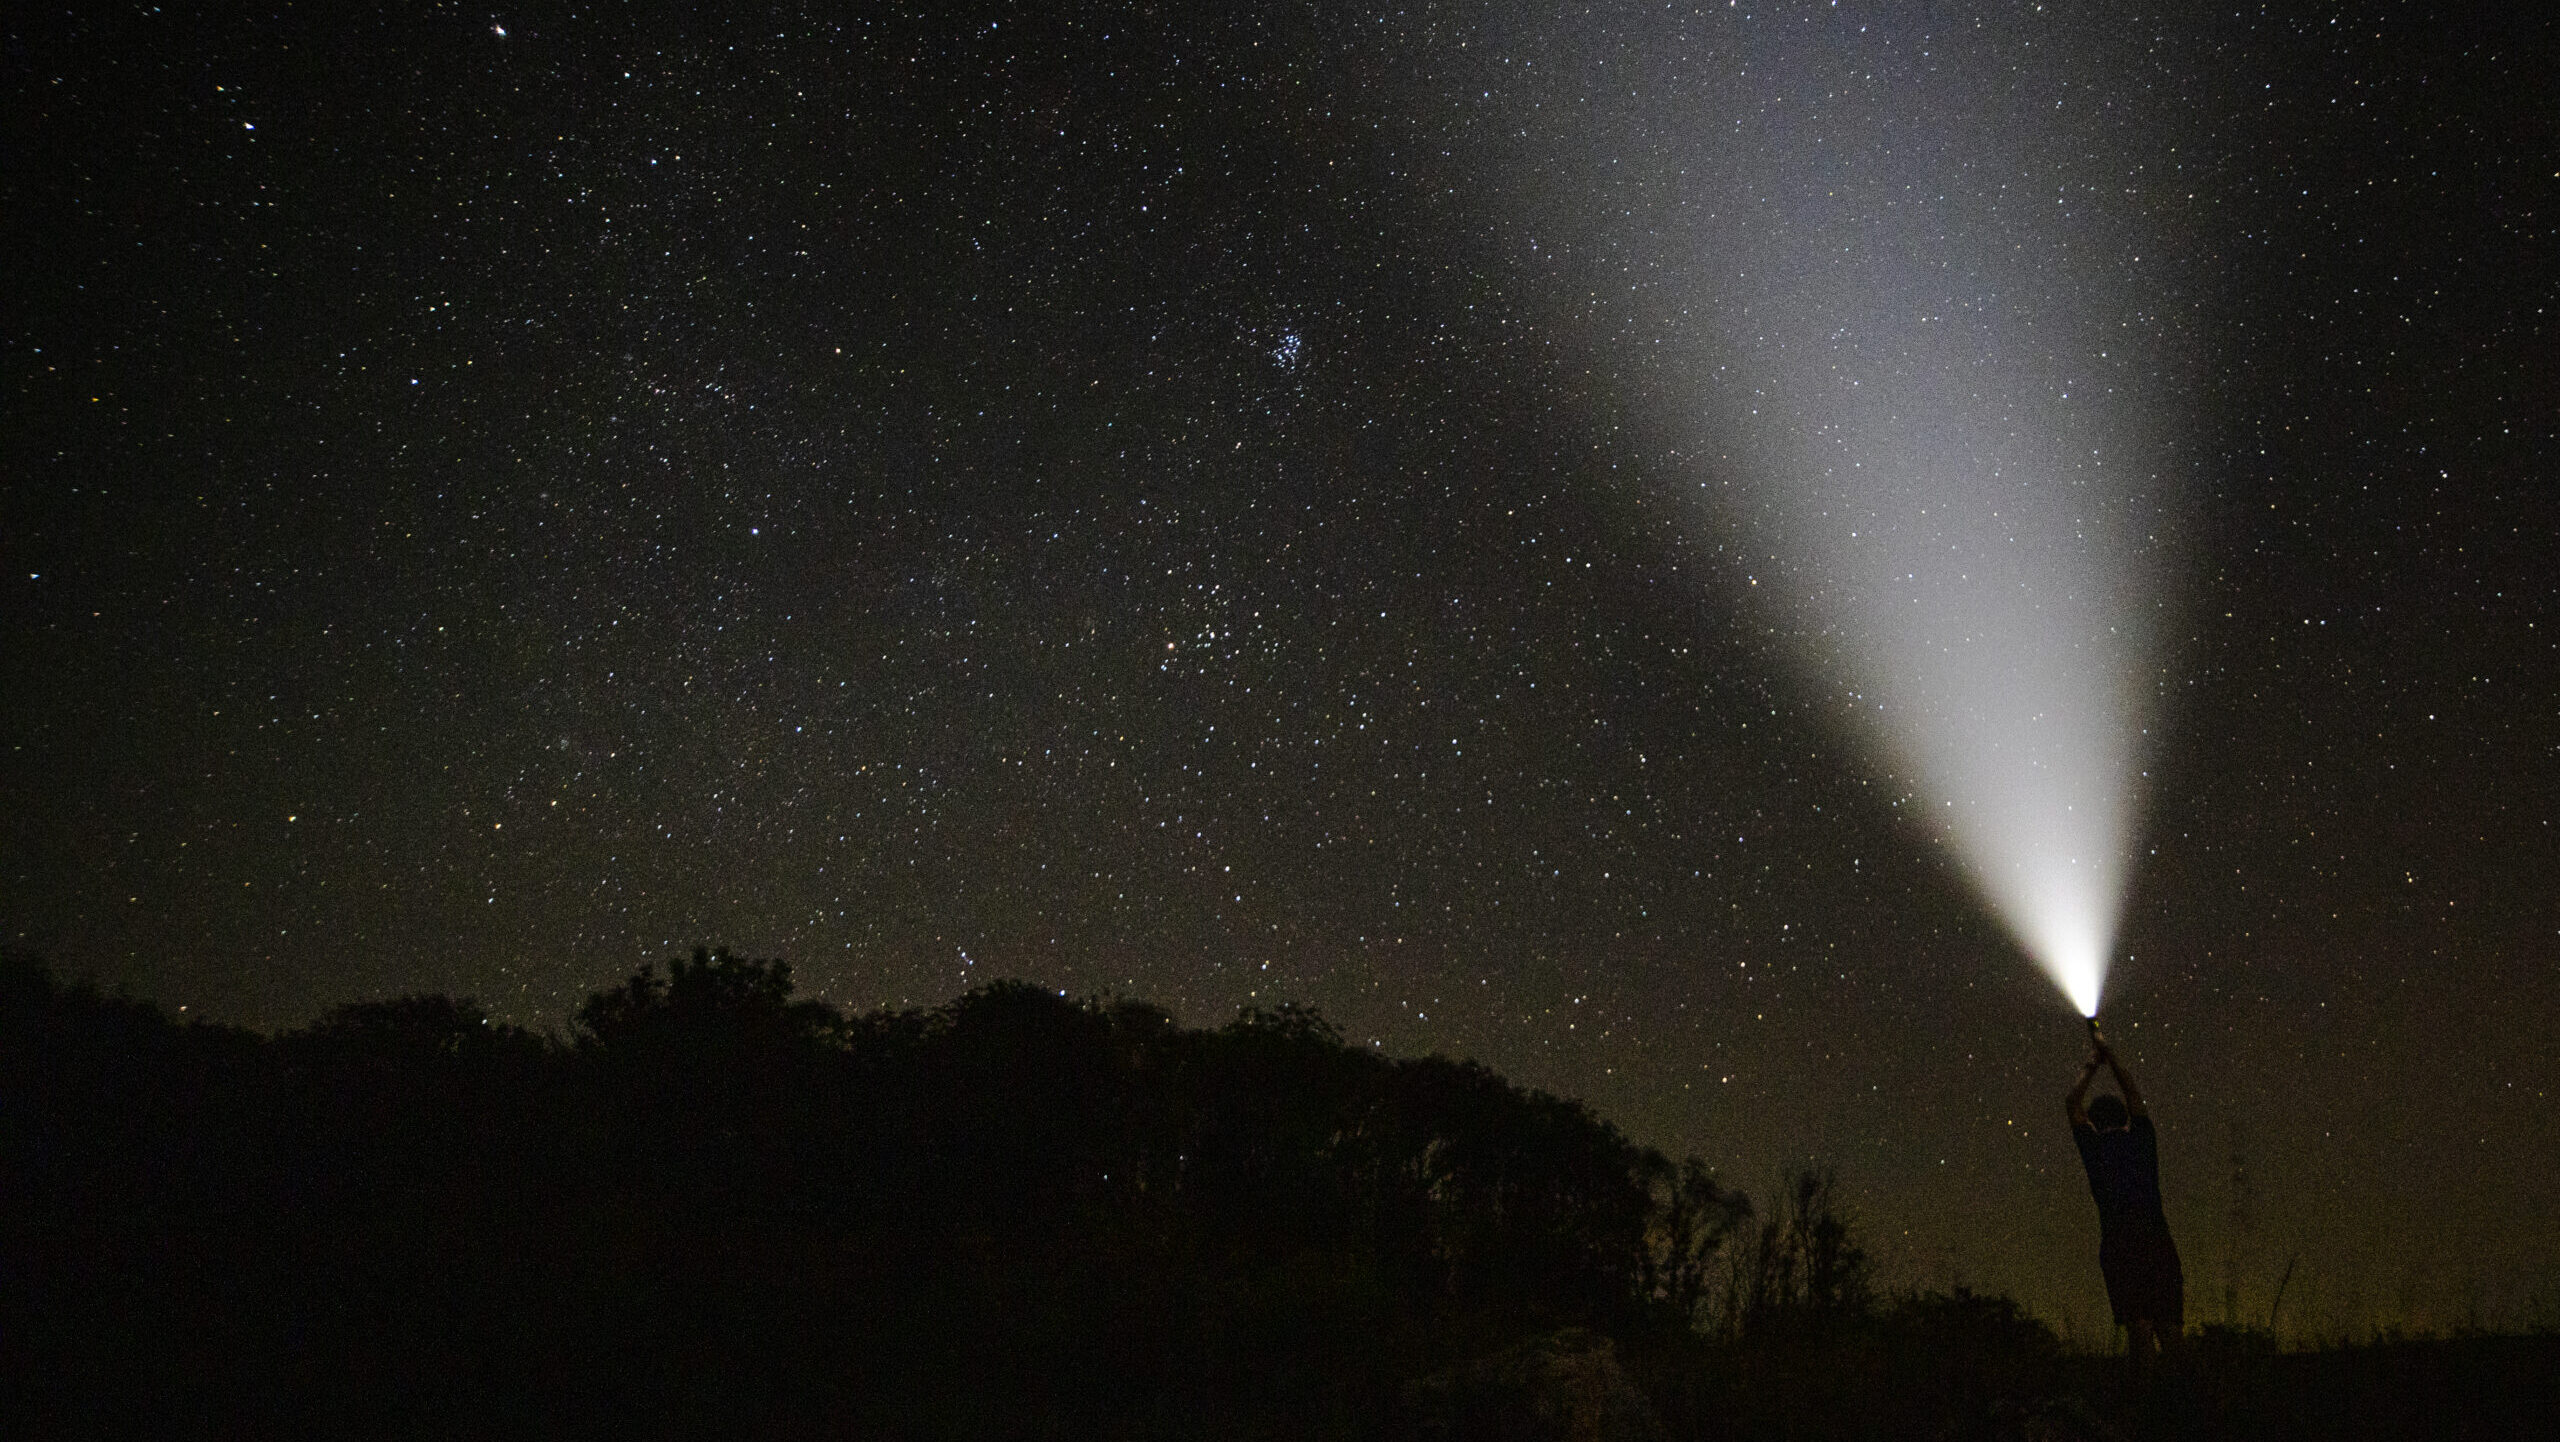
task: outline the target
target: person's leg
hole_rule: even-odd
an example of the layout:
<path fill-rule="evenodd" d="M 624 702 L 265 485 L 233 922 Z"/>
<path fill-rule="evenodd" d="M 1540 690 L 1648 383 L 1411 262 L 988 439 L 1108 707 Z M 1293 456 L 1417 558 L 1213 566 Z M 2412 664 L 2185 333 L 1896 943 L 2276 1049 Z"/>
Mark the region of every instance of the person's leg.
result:
<path fill-rule="evenodd" d="M 2146 1318 L 2136 1318 L 2128 1324 L 2128 1351 L 2129 1369 L 2137 1389 L 2149 1379 L 2152 1363 L 2158 1351 L 2158 1334 L 2152 1321 Z"/>

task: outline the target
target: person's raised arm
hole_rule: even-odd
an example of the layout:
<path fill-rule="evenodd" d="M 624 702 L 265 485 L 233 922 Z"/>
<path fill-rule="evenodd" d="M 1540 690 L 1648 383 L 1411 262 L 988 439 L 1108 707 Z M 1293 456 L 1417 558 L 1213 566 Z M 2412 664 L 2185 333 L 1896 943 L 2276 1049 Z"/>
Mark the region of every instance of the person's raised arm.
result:
<path fill-rule="evenodd" d="M 2076 1083 L 2066 1098 L 2066 1110 L 2069 1121 L 2074 1127 L 2089 1128 L 2094 1126 L 2084 1109 L 2087 1095 L 2105 1056 L 2102 1050 L 2085 1064 Z"/>
<path fill-rule="evenodd" d="M 2101 1057 L 2111 1072 L 2120 1090 L 2129 1113 L 2137 1117 L 2147 1116 L 2147 1108 L 2135 1081 L 2110 1048 L 2102 1051 Z"/>

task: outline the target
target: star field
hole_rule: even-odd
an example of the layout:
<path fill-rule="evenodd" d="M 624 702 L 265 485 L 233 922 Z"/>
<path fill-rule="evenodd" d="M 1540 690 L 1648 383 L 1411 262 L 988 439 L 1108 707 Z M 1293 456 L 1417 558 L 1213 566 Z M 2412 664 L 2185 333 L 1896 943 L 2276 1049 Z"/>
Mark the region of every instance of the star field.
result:
<path fill-rule="evenodd" d="M 1609 217 L 1523 214 L 1485 189 L 1496 21 L 1468 6 L 1400 12 L 995 6 L 731 18 L 636 9 L 48 13 L 9 22 L 1 545 L 8 588 L 0 937 L 189 1015 L 277 1028 L 362 996 L 450 990 L 543 1025 L 640 963 L 701 942 L 790 959 L 807 990 L 848 1007 L 931 1005 L 998 976 L 1151 999 L 1204 1023 L 1251 1002 L 1306 1001 L 1382 1050 L 1472 1055 L 1752 1187 L 1806 1157 L 1836 1161 L 1895 1276 L 2000 1288 L 2084 1328 L 2102 1319 L 2090 1208 L 2059 1112 L 2083 1039 L 1819 672 L 1753 537 L 1690 503 L 1699 479 L 1588 338 L 1561 324 Z M 2194 147 L 2181 340 L 2201 382 L 2161 592 L 2155 748 L 2108 1014 L 2161 1119 L 2166 1184 L 2200 1319 L 2264 1306 L 2289 1256 L 2311 1325 L 2523 1315 L 2560 1297 L 2560 1137 L 2550 1116 L 2560 1010 L 2560 634 L 2552 577 L 2554 126 L 2540 25 L 2382 11 L 2166 16 Z M 1601 15 L 1580 36 L 1595 71 L 1678 68 Z"/>

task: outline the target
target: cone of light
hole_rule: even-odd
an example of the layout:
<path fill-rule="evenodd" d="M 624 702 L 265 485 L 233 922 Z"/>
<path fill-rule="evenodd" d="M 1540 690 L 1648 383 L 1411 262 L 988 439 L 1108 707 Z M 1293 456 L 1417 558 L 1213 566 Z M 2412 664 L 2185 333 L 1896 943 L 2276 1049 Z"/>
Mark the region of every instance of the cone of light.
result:
<path fill-rule="evenodd" d="M 1817 672 L 1849 699 L 1860 730 L 2012 936 L 2084 1017 L 2096 1014 L 2119 919 L 2155 665 L 2150 654 L 2188 349 L 2163 201 L 2181 166 L 2171 38 L 2089 17 L 1769 2 L 1747 11 L 1606 5 L 1489 38 L 1483 101 L 1509 103 L 1486 174 L 1510 193 L 1523 262 L 1657 430 L 1697 519 Z"/>
<path fill-rule="evenodd" d="M 1887 539 L 1868 560 L 1900 573 L 1899 587 L 1825 586 L 1818 597 L 1839 637 L 1831 659 L 1859 691 L 1859 714 L 1932 826 L 1950 843 L 1971 880 L 2020 945 L 2085 1017 L 2096 1013 L 2118 921 L 2141 741 L 2131 626 L 2106 618 L 2107 565 L 2035 523 L 2032 486 L 1996 507 L 2014 528 L 2001 556 L 1960 541 L 1966 520 L 1989 520 L 1948 500 L 1963 487 L 1932 488 L 1942 520 L 1916 529 L 1917 540 Z M 1854 557 L 1832 557 L 1846 575 Z"/>

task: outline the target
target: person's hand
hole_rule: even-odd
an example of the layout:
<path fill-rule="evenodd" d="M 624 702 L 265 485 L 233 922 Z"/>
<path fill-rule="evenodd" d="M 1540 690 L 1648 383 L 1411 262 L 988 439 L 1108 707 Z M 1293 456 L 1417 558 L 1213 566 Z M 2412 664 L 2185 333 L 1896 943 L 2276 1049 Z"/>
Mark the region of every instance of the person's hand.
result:
<path fill-rule="evenodd" d="M 2114 1060 L 2111 1048 L 2107 1043 L 2101 1041 L 2094 1044 L 2094 1049 L 2090 1064 L 2092 1069 L 2105 1065 L 2111 1065 Z"/>

